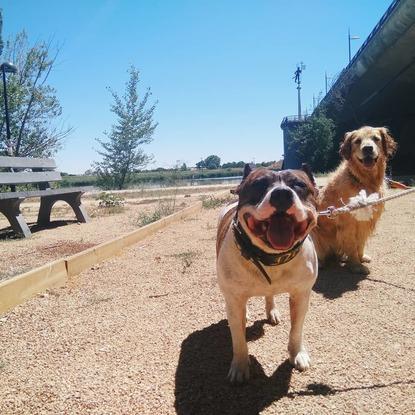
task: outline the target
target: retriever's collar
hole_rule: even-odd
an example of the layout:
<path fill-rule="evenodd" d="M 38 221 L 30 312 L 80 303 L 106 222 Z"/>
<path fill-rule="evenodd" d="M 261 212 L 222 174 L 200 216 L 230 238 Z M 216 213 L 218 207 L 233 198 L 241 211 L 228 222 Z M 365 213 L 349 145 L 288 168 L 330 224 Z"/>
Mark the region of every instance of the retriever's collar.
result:
<path fill-rule="evenodd" d="M 355 185 L 362 186 L 363 184 L 359 178 L 354 174 L 353 173 L 350 169 L 349 167 L 347 170 L 350 178 L 351 180 Z"/>
<path fill-rule="evenodd" d="M 287 251 L 279 253 L 272 254 L 265 252 L 253 244 L 235 216 L 235 217 L 232 223 L 232 227 L 236 243 L 240 250 L 244 258 L 253 262 L 269 283 L 270 284 L 272 283 L 270 278 L 263 266 L 278 266 L 290 262 L 299 252 L 307 236 Z"/>

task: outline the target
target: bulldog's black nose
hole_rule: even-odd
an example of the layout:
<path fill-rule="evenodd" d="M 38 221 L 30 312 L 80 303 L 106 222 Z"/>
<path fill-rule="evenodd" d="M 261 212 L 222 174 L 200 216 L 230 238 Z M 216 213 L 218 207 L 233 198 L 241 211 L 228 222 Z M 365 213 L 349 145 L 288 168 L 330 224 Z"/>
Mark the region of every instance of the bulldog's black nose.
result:
<path fill-rule="evenodd" d="M 364 156 L 369 156 L 373 154 L 373 147 L 371 146 L 364 146 L 362 149 L 362 151 Z"/>
<path fill-rule="evenodd" d="M 293 194 L 291 190 L 290 189 L 282 188 L 277 188 L 272 191 L 270 198 L 270 204 L 276 208 L 278 213 L 279 212 L 284 212 L 290 208 L 292 206 L 293 202 Z"/>

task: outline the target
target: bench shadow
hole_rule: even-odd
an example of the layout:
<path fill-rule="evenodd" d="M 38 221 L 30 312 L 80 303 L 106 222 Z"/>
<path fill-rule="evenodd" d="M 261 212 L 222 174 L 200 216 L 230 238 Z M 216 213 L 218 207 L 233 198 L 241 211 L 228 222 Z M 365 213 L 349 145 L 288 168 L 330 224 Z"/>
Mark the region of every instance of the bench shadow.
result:
<path fill-rule="evenodd" d="M 227 379 L 227 375 L 232 357 L 232 350 L 230 333 L 226 319 L 191 334 L 183 341 L 175 378 L 175 408 L 178 415 L 201 414 L 234 414 L 255 415 L 275 401 L 287 396 L 293 368 L 287 359 L 281 363 L 271 377 L 267 376 L 259 362 L 251 355 L 251 379 L 245 384 L 238 386 L 231 385 Z M 266 320 L 260 320 L 247 329 L 247 341 L 253 341 L 261 337 L 264 333 L 263 327 Z"/>
<path fill-rule="evenodd" d="M 327 265 L 327 268 L 319 269 L 317 280 L 313 288 L 314 291 L 321 294 L 326 298 L 332 300 L 341 297 L 345 292 L 358 290 L 360 282 L 368 276 L 361 274 L 355 274 L 349 271 L 346 267 L 333 263 Z"/>
<path fill-rule="evenodd" d="M 39 232 L 46 229 L 52 229 L 71 224 L 78 223 L 78 220 L 56 220 L 44 225 L 40 225 L 35 222 L 31 223 L 27 223 L 30 230 L 32 234 Z M 5 228 L 0 229 L 0 240 L 11 240 L 24 239 L 23 235 L 17 234 L 10 226 Z"/>
<path fill-rule="evenodd" d="M 40 225 L 36 223 L 30 224 L 29 223 L 29 227 L 32 233 L 36 233 L 43 230 L 48 229 L 52 229 L 67 225 L 79 223 L 78 222 L 75 218 L 75 220 L 67 219 L 69 220 L 64 219 L 66 220 L 56 220 L 52 221 L 47 224 Z"/>

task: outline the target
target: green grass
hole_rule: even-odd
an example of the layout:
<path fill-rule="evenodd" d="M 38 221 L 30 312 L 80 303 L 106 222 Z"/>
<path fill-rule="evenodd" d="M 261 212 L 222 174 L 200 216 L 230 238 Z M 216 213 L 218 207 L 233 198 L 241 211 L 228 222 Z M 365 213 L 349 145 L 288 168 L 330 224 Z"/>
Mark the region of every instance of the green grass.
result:
<path fill-rule="evenodd" d="M 231 194 L 221 197 L 210 196 L 202 198 L 202 205 L 204 209 L 214 209 L 224 205 L 228 204 L 234 200 L 236 199 Z"/>

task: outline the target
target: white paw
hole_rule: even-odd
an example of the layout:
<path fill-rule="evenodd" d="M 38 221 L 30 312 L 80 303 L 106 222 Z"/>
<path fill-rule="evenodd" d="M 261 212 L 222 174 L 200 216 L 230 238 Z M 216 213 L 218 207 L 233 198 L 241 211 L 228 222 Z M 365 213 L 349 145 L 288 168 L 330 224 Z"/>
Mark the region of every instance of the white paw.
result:
<path fill-rule="evenodd" d="M 310 358 L 308 353 L 304 350 L 299 352 L 294 356 L 290 356 L 290 362 L 298 371 L 302 372 L 310 368 Z"/>
<path fill-rule="evenodd" d="M 228 378 L 231 383 L 242 383 L 248 380 L 249 378 L 249 357 L 247 361 L 240 362 L 242 361 L 237 362 L 234 358 L 232 361 L 230 369 L 228 373 Z"/>
<path fill-rule="evenodd" d="M 348 263 L 347 266 L 350 271 L 355 274 L 359 274 L 366 275 L 370 274 L 370 269 L 366 266 L 360 263 Z"/>
<path fill-rule="evenodd" d="M 371 257 L 368 255 L 364 254 L 361 259 L 361 262 L 364 263 L 370 263 L 371 261 Z"/>
<path fill-rule="evenodd" d="M 281 318 L 280 314 L 276 308 L 272 308 L 267 314 L 267 317 L 269 321 L 269 323 L 273 325 L 277 325 L 281 322 Z"/>

